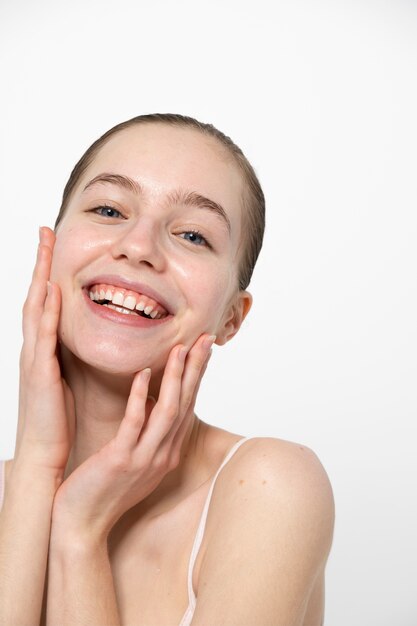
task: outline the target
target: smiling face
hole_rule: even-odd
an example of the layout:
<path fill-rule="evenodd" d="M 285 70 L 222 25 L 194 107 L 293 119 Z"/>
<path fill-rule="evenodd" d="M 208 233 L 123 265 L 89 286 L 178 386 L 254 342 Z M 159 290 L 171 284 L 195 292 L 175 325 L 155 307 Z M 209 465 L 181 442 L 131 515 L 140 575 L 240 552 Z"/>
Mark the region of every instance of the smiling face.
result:
<path fill-rule="evenodd" d="M 175 344 L 182 343 L 190 347 L 203 332 L 217 335 L 219 345 L 228 341 L 237 331 L 251 304 L 250 294 L 238 290 L 243 182 L 240 172 L 224 148 L 214 139 L 194 130 L 161 124 L 142 124 L 119 132 L 110 138 L 87 169 L 75 189 L 65 214 L 57 230 L 51 279 L 61 285 L 62 309 L 59 333 L 62 343 L 82 361 L 104 371 L 127 375 L 149 366 L 155 372 L 163 369 L 170 350 Z"/>

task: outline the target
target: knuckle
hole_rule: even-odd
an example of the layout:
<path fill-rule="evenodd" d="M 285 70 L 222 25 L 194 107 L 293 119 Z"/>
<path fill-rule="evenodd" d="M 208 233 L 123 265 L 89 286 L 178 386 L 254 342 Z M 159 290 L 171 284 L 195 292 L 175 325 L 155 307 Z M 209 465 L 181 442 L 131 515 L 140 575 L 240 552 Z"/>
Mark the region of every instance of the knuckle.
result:
<path fill-rule="evenodd" d="M 139 456 L 137 461 L 136 466 L 139 472 L 141 472 L 147 469 L 151 466 L 152 462 L 152 458 L 150 454 L 146 452 L 141 451 L 140 456 Z"/>
<path fill-rule="evenodd" d="M 38 342 L 48 338 L 51 333 L 50 330 L 45 322 L 43 322 L 40 326 L 38 332 L 37 338 Z"/>
<path fill-rule="evenodd" d="M 27 298 L 24 303 L 22 309 L 22 314 L 25 318 L 33 309 L 32 304 L 29 299 L 30 298 Z"/>
<path fill-rule="evenodd" d="M 54 317 L 51 311 L 45 310 L 45 312 L 43 313 L 39 327 L 39 329 L 47 333 L 49 332 L 53 325 L 54 321 Z"/>
<path fill-rule="evenodd" d="M 184 393 L 183 399 L 183 403 L 186 408 L 188 408 L 192 401 L 193 401 L 194 393 L 190 391 L 188 391 Z"/>
<path fill-rule="evenodd" d="M 144 416 L 143 412 L 138 411 L 133 414 L 129 416 L 129 422 L 131 426 L 135 429 L 139 429 L 139 427 L 143 425 L 144 420 Z"/>
<path fill-rule="evenodd" d="M 166 472 L 170 465 L 170 457 L 168 452 L 164 450 L 165 451 L 161 452 L 155 460 L 155 464 L 158 469 L 158 470 Z"/>
<path fill-rule="evenodd" d="M 178 404 L 174 402 L 168 402 L 163 408 L 163 413 L 166 419 L 170 421 L 174 421 L 178 414 Z"/>
<path fill-rule="evenodd" d="M 176 468 L 179 464 L 180 460 L 180 454 L 178 450 L 173 450 L 171 453 L 169 464 L 170 471 Z"/>
<path fill-rule="evenodd" d="M 199 354 L 194 357 L 192 365 L 193 367 L 196 371 L 200 371 L 204 365 L 204 364 L 206 360 L 206 355 L 205 353 L 203 354 Z"/>
<path fill-rule="evenodd" d="M 112 450 L 112 454 L 110 455 L 111 463 L 112 468 L 117 472 L 125 472 L 129 469 L 130 463 L 130 454 L 129 454 L 114 443 L 113 442 Z"/>
<path fill-rule="evenodd" d="M 28 364 L 28 360 L 27 355 L 25 348 L 25 346 L 24 344 L 20 354 L 19 361 L 19 366 L 21 370 L 26 369 Z"/>

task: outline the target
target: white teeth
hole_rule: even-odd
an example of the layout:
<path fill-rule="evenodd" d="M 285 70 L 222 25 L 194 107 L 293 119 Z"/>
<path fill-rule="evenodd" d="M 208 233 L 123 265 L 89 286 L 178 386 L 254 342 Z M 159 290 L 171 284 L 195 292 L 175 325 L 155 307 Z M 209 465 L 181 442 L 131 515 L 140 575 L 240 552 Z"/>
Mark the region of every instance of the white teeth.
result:
<path fill-rule="evenodd" d="M 114 310 L 115 310 L 120 313 L 129 315 L 134 313 L 130 311 L 121 307 L 113 305 L 114 304 L 105 304 L 102 306 L 105 306 Z"/>
<path fill-rule="evenodd" d="M 112 289 L 103 287 L 105 288 L 92 288 L 96 290 L 89 291 L 89 296 L 92 301 L 101 301 L 105 300 L 110 301 L 103 305 L 124 314 L 128 314 L 135 311 L 144 312 L 144 314 L 153 319 L 160 319 L 164 315 L 155 309 L 153 305 L 147 305 L 145 300 L 140 300 L 137 304 L 135 296 L 130 294 L 125 296 L 126 291 L 113 291 Z"/>
<path fill-rule="evenodd" d="M 127 308 L 131 310 L 135 310 L 136 303 L 136 299 L 132 296 L 130 295 L 126 297 L 123 302 L 123 307 Z"/>
<path fill-rule="evenodd" d="M 123 305 L 124 298 L 124 294 L 123 293 L 119 291 L 120 292 L 115 292 L 115 293 L 112 298 L 112 300 L 113 304 L 118 305 Z"/>

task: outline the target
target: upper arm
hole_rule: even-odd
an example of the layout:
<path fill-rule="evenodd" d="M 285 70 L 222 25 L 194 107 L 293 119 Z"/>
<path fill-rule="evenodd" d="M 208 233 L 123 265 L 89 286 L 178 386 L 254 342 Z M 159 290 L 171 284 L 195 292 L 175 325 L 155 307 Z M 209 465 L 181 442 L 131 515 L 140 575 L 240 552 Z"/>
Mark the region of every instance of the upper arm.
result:
<path fill-rule="evenodd" d="M 224 468 L 214 491 L 207 550 L 203 559 L 199 577 L 197 603 L 193 622 L 194 626 L 211 624 L 235 626 L 298 626 L 302 624 L 309 598 L 317 580 L 322 576 L 331 545 L 334 521 L 334 507 L 332 491 L 327 475 L 315 454 L 307 448 L 275 439 L 259 438 L 241 448 L 241 453 Z"/>

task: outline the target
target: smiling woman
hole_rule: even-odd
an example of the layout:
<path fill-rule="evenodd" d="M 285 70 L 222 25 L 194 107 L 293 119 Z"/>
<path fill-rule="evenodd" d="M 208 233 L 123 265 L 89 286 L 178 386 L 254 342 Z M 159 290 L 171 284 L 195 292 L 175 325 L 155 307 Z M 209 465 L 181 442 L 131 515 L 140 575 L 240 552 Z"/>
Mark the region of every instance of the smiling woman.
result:
<path fill-rule="evenodd" d="M 300 445 L 272 438 L 249 438 L 211 426 L 197 417 L 193 407 L 214 344 L 223 345 L 236 335 L 251 307 L 252 298 L 247 289 L 262 243 L 264 227 L 264 197 L 256 174 L 239 148 L 215 127 L 181 115 L 159 114 L 138 117 L 116 126 L 97 140 L 77 163 L 66 186 L 55 229 L 41 228 L 38 256 L 24 311 L 20 404 L 15 458 L 5 464 L 4 504 L 0 516 L 0 624 L 115 624 L 169 626 L 195 624 L 317 626 L 323 622 L 324 570 L 331 545 L 334 515 L 332 492 L 326 473 L 313 452 Z"/>

